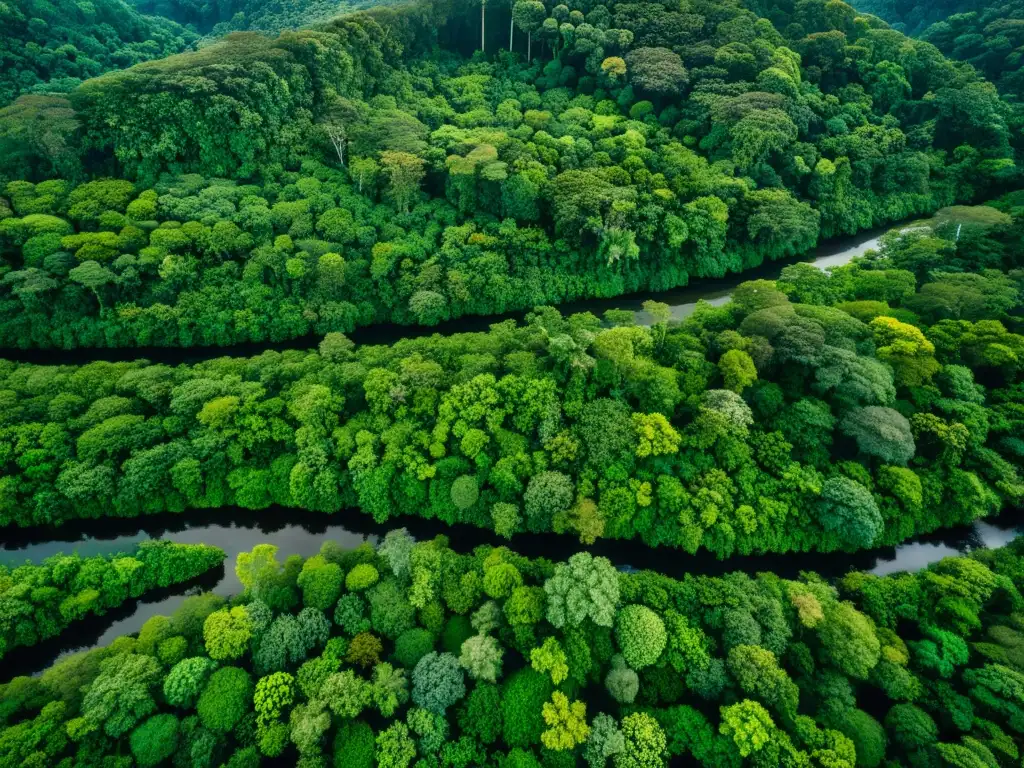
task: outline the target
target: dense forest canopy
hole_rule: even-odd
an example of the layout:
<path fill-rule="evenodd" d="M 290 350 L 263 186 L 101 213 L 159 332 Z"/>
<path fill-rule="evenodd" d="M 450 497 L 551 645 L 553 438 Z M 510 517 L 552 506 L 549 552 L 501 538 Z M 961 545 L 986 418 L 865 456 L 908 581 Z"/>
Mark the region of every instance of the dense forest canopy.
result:
<path fill-rule="evenodd" d="M 27 333 L 6 323 L 4 343 L 45 346 L 170 345 L 287 338 L 386 320 L 430 324 L 466 313 L 492 313 L 577 298 L 685 285 L 692 277 L 717 276 L 806 251 L 822 237 L 846 234 L 984 196 L 1016 179 L 1011 111 L 974 71 L 844 5 L 811 0 L 758 17 L 752 5 L 688 1 L 684 4 L 526 5 L 492 7 L 484 38 L 487 55 L 468 56 L 479 42 L 479 7 L 462 4 L 380 8 L 277 37 L 238 32 L 203 48 L 90 80 L 65 96 L 27 96 L 0 112 L 0 173 L 10 178 L 0 210 L 6 317 L 22 317 L 25 296 L 50 318 Z M 253 286 L 262 292 L 281 328 L 270 331 L 250 317 Z M 84 294 L 70 274 L 85 264 L 104 290 Z M 196 307 L 219 316 L 215 328 L 195 328 Z M 29 292 L 17 288 L 28 272 Z"/>
<path fill-rule="evenodd" d="M 227 38 L 222 45 L 98 79 L 73 97 L 91 144 L 114 153 L 132 178 L 152 181 L 161 170 L 252 176 L 261 160 L 290 162 L 308 151 L 307 124 L 326 119 L 348 129 L 369 119 L 380 127 L 390 108 L 417 119 L 402 130 L 394 124 L 374 141 L 352 142 L 351 155 L 375 157 L 383 149 L 416 154 L 438 171 L 451 155 L 463 157 L 476 146 L 497 142 L 498 160 L 514 167 L 516 156 L 561 170 L 611 166 L 596 143 L 606 132 L 654 173 L 673 139 L 763 185 L 808 191 L 795 182 L 821 158 L 859 160 L 853 149 L 869 128 L 893 131 L 880 148 L 882 160 L 893 154 L 952 150 L 965 143 L 991 161 L 1010 157 L 1004 111 L 982 80 L 938 55 L 934 47 L 912 41 L 840 3 L 832 14 L 819 2 L 805 2 L 788 15 L 773 7 L 772 23 L 740 4 L 694 4 L 681 13 L 660 4 L 612 4 L 569 10 L 564 4 L 545 9 L 546 18 L 519 18 L 519 41 L 531 28 L 550 50 L 527 67 L 521 55 L 472 64 L 431 49 L 431 42 L 464 55 L 474 51 L 474 5 L 411 7 L 346 16 L 327 25 L 259 43 L 252 37 Z M 199 126 L 186 108 L 165 125 L 145 119 L 160 103 L 147 95 L 166 91 L 183 104 L 215 94 L 225 111 Z M 557 139 L 554 158 L 538 151 L 538 132 Z M 190 91 L 174 86 L 187 77 L 201 77 L 205 88 Z M 504 43 L 517 26 L 493 25 Z M 259 100 L 276 91 L 284 98 L 271 108 Z M 248 63 L 243 82 L 227 82 L 229 76 Z M 243 117 L 255 110 L 264 124 L 248 126 Z M 643 137 L 654 158 L 629 143 Z M 573 138 L 573 159 L 556 147 Z M 113 108 L 105 129 L 96 109 Z M 552 113 L 525 119 L 526 110 Z M 762 131 L 752 131 L 753 118 L 760 118 Z M 214 139 L 211 146 L 195 146 L 207 136 Z"/>
<path fill-rule="evenodd" d="M 131 552 L 85 558 L 74 555 L 57 555 L 37 564 L 27 563 L 14 567 L 0 566 L 0 659 L 17 647 L 30 646 L 58 636 L 79 620 L 91 615 L 102 615 L 113 608 L 153 590 L 187 582 L 222 563 L 225 553 L 218 548 L 202 544 L 180 544 L 153 540 L 144 542 Z"/>
<path fill-rule="evenodd" d="M 317 351 L 266 352 L 256 358 L 225 358 L 175 367 L 137 362 L 48 367 L 0 362 L 0 523 L 24 526 L 60 523 L 68 518 L 139 515 L 232 505 L 258 509 L 277 504 L 346 515 L 357 507 L 381 522 L 404 514 L 488 528 L 503 536 L 554 531 L 592 542 L 599 537 L 626 538 L 724 557 L 735 553 L 850 550 L 895 543 L 919 533 L 969 522 L 1021 501 L 1022 424 L 1019 406 L 1024 340 L 1017 332 L 1021 300 L 1020 198 L 1015 194 L 992 208 L 946 210 L 933 223 L 887 234 L 880 252 L 826 274 L 805 263 L 787 267 L 778 281 L 745 282 L 723 308 L 703 305 L 683 323 L 668 324 L 668 306 L 650 303 L 654 326 L 636 326 L 631 312 L 610 311 L 603 322 L 588 312 L 565 317 L 550 307 L 533 311 L 525 325 L 497 323 L 490 332 L 403 340 L 392 346 L 354 346 L 342 333 L 327 333 Z M 104 281 L 83 282 L 102 302 Z"/>
<path fill-rule="evenodd" d="M 124 69 L 143 61 L 164 57 L 182 51 L 197 39 L 197 35 L 168 19 L 143 15 L 121 0 L 91 0 L 87 2 L 69 2 L 42 0 L 6 0 L 0 4 L 0 106 L 5 106 L 21 93 L 66 93 L 77 87 L 81 82 L 110 70 Z M 38 99 L 28 98 L 27 104 L 38 103 Z"/>
<path fill-rule="evenodd" d="M 71 179 L 110 168 L 101 158 L 116 157 L 125 180 L 9 182 L 0 209 L 0 239 L 8 297 L 3 343 L 41 346 L 182 345 L 277 339 L 383 321 L 431 324 L 467 313 L 496 313 L 577 298 L 685 285 L 692 277 L 719 276 L 808 250 L 817 240 L 900 219 L 981 195 L 1016 176 L 1007 108 L 977 75 L 847 7 L 808 3 L 773 24 L 739 5 L 697 4 L 684 15 L 657 4 L 596 6 L 587 13 L 553 8 L 535 36 L 549 49 L 530 65 L 516 52 L 487 61 L 427 48 L 427 42 L 467 38 L 466 18 L 413 7 L 351 15 L 320 28 L 270 38 L 240 32 L 208 47 L 88 81 L 69 97 L 26 97 L 0 114 L 0 156 L 10 173 L 28 178 L 49 170 Z M 71 275 L 85 265 L 105 287 L 84 293 Z M 254 300 L 276 306 L 274 330 L 252 317 Z M 194 319 L 212 313 L 220 319 L 208 326 Z"/>
<path fill-rule="evenodd" d="M 635 539 L 680 553 L 851 552 L 982 519 L 1024 502 L 1024 193 L 1017 192 L 1022 130 L 1013 7 L 938 18 L 943 8 L 866 7 L 883 17 L 915 16 L 917 41 L 838 0 L 587 0 L 449 1 L 388 6 L 321 19 L 356 6 L 249 0 L 82 0 L 67 8 L 41 0 L 0 3 L 0 347 L 65 348 L 209 345 L 322 337 L 317 348 L 187 363 L 0 364 L 0 529 L 236 507 L 370 515 L 380 524 L 410 516 L 488 529 L 496 541 L 553 533 L 580 540 Z M 0 765 L 22 768 L 254 768 L 268 763 L 324 768 L 660 768 L 671 763 L 727 768 L 1005 768 L 1021 765 L 1024 726 L 1024 543 L 941 561 L 918 573 L 788 581 L 771 574 L 670 578 L 647 572 L 621 573 L 584 550 L 559 564 L 490 546 L 459 553 L 444 536 L 417 542 L 402 528 L 350 551 L 330 542 L 306 559 L 261 544 L 235 562 L 241 595 L 191 594 L 172 617 L 154 616 L 135 635 L 63 660 L 39 676 L 0 679 Z M 65 555 L 0 571 L 0 655 L 10 659 L 152 589 L 185 582 L 221 563 L 218 548 L 148 541 L 132 553 L 83 559 Z M 939 212 L 884 234 L 877 251 L 828 272 L 797 262 L 676 323 L 666 303 L 646 302 L 647 327 L 631 312 L 561 314 L 552 303 L 680 286 L 803 254 L 825 239 Z M 377 322 L 416 324 L 531 309 L 486 331 L 357 347 L 344 333 Z"/>
<path fill-rule="evenodd" d="M 921 38 L 923 33 L 934 25 L 947 20 L 952 16 L 985 14 L 1009 19 L 1013 14 L 1013 2 L 982 2 L 978 0 L 957 0 L 950 2 L 921 3 L 914 0 L 858 0 L 854 5 L 859 11 L 872 14 L 887 22 L 894 28 L 914 38 Z"/>
<path fill-rule="evenodd" d="M 21 94 L 63 94 L 72 91 L 83 81 L 112 70 L 125 70 L 143 61 L 159 59 L 196 47 L 230 31 L 257 30 L 276 34 L 286 29 L 294 29 L 362 8 L 385 4 L 361 0 L 347 4 L 333 0 L 258 0 L 202 3 L 173 0 L 92 0 L 86 3 L 63 0 L 9 0 L 0 6 L 0 107 L 7 105 Z M 28 105 L 39 101 L 28 98 Z"/>
<path fill-rule="evenodd" d="M 239 556 L 234 567 L 245 592 L 229 601 L 211 594 L 189 597 L 172 617 L 155 616 L 134 636 L 62 661 L 39 677 L 19 677 L 0 687 L 0 760 L 10 766 L 250 768 L 273 761 L 307 768 L 660 768 L 670 764 L 730 768 L 878 768 L 883 765 L 994 768 L 1018 765 L 1024 734 L 1023 545 L 941 561 L 923 572 L 881 578 L 854 572 L 832 586 L 811 574 L 792 582 L 768 574 L 672 579 L 649 572 L 619 574 L 606 560 L 581 553 L 559 563 L 524 558 L 504 548 L 483 547 L 467 555 L 450 549 L 444 537 L 418 543 L 398 529 L 377 545 L 344 550 L 329 540 L 315 557 L 280 559 L 276 547 L 265 544 Z"/>
<path fill-rule="evenodd" d="M 1024 5 L 1015 0 L 982 3 L 975 0 L 923 3 L 916 0 L 859 0 L 854 4 L 862 11 L 875 14 L 900 30 L 934 45 L 945 55 L 953 59 L 969 62 L 985 77 L 996 84 L 1003 96 L 1016 104 L 1024 102 Z"/>
<path fill-rule="evenodd" d="M 166 17 L 212 38 L 232 31 L 257 30 L 276 34 L 287 29 L 295 29 L 356 10 L 389 4 L 372 0 L 357 0 L 353 2 L 340 2 L 336 0 L 205 0 L 201 2 L 194 0 L 131 0 L 135 8 L 145 14 Z"/>

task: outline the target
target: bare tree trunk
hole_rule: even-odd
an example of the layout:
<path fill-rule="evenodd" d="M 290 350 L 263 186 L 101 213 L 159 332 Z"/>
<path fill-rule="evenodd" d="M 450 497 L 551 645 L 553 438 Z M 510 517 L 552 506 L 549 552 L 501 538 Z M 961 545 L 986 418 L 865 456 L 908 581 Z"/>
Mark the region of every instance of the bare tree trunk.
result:
<path fill-rule="evenodd" d="M 345 167 L 344 152 L 345 146 L 347 139 L 346 133 L 343 127 L 331 124 L 327 128 L 328 136 L 336 151 L 340 164 Z"/>
<path fill-rule="evenodd" d="M 486 0 L 482 0 L 481 5 L 481 51 L 484 52 L 485 50 L 485 16 Z"/>
<path fill-rule="evenodd" d="M 511 54 L 513 47 L 514 19 L 510 16 L 509 46 L 509 51 Z"/>
<path fill-rule="evenodd" d="M 533 60 L 531 58 L 532 52 L 532 32 L 528 32 L 528 54 L 527 59 L 528 63 Z"/>

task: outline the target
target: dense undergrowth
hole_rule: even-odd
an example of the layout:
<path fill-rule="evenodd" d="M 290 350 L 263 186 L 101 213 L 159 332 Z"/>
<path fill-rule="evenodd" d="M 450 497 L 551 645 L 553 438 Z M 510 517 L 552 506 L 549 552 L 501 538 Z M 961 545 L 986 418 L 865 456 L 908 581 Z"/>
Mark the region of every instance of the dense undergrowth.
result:
<path fill-rule="evenodd" d="M 1011 216 L 991 208 L 950 211 L 929 225 L 885 236 L 881 252 L 826 274 L 807 264 L 787 267 L 778 281 L 745 282 L 725 307 L 702 306 L 683 323 L 667 323 L 668 307 L 652 303 L 653 327 L 636 326 L 631 312 L 609 312 L 603 321 L 588 313 L 564 317 L 552 308 L 537 309 L 523 326 L 500 322 L 489 332 L 404 340 L 392 346 L 355 346 L 341 334 L 328 334 L 317 351 L 267 352 L 255 358 L 225 358 L 174 367 L 137 362 L 60 366 L 1 364 L 0 509 L 4 525 L 48 525 L 79 517 L 129 516 L 232 505 L 255 509 L 279 504 L 332 513 L 357 507 L 380 522 L 406 514 L 487 527 L 507 537 L 519 532 L 568 532 L 589 543 L 602 536 L 718 554 L 853 549 L 892 544 L 919 533 L 969 522 L 1020 501 L 1021 419 L 1018 400 L 1024 339 L 1015 332 L 1020 296 L 1019 245 Z M 1015 212 L 1015 197 L 998 204 Z"/>
<path fill-rule="evenodd" d="M 792 582 L 768 574 L 672 579 L 649 572 L 618 574 L 606 560 L 579 554 L 558 565 L 486 546 L 467 556 L 451 550 L 444 538 L 419 543 L 395 530 L 378 546 L 345 551 L 328 541 L 318 556 L 278 561 L 275 547 L 264 545 L 239 556 L 235 569 L 246 591 L 229 602 L 211 594 L 188 598 L 174 616 L 149 619 L 137 636 L 66 659 L 37 678 L 20 677 L 0 688 L 0 760 L 11 766 L 256 766 L 271 756 L 302 768 L 540 768 L 572 768 L 583 761 L 592 768 L 658 768 L 668 763 L 775 768 L 875 768 L 882 765 L 988 767 L 1017 765 L 1024 736 L 1024 672 L 1021 586 L 1024 570 L 1021 544 L 941 561 L 922 572 L 880 578 L 853 572 L 833 586 L 810 575 Z"/>
<path fill-rule="evenodd" d="M 57 555 L 37 564 L 28 563 L 14 567 L 0 566 L 0 659 L 13 648 L 34 645 L 59 635 L 76 621 L 91 615 L 102 615 L 112 608 L 155 589 L 187 582 L 221 564 L 225 553 L 218 548 L 201 544 L 179 544 L 163 541 L 146 541 L 131 553 L 83 558 L 76 555 Z"/>

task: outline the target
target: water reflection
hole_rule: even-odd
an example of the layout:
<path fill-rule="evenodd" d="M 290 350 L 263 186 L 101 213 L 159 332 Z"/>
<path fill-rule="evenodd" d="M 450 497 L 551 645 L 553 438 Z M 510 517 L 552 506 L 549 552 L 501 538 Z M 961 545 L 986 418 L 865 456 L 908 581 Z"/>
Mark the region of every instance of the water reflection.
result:
<path fill-rule="evenodd" d="M 652 549 L 639 542 L 603 540 L 585 548 L 571 537 L 552 534 L 524 534 L 507 543 L 490 531 L 465 525 L 450 526 L 417 518 L 392 521 L 389 525 L 379 525 L 355 510 L 329 516 L 278 507 L 258 512 L 233 508 L 187 515 L 164 515 L 136 520 L 77 521 L 55 531 L 15 531 L 6 537 L 0 555 L 1 564 L 12 566 L 39 560 L 61 552 L 87 556 L 128 551 L 146 539 L 164 539 L 181 543 L 208 543 L 226 550 L 225 567 L 203 576 L 194 586 L 228 597 L 242 589 L 233 569 L 236 556 L 262 543 L 277 545 L 281 558 L 294 554 L 307 557 L 317 553 L 324 541 L 333 540 L 348 548 L 366 541 L 376 542 L 387 529 L 404 525 L 418 540 L 444 533 L 456 550 L 467 552 L 482 544 L 506 545 L 527 556 L 563 560 L 582 549 L 607 557 L 621 570 L 650 569 L 679 578 L 686 574 L 720 575 L 732 572 L 771 572 L 786 578 L 797 578 L 801 571 L 813 571 L 829 578 L 838 578 L 855 569 L 881 575 L 922 568 L 945 557 L 984 547 L 1002 547 L 1018 533 L 1020 515 L 1014 510 L 998 518 L 923 536 L 896 547 L 853 553 L 735 556 L 723 561 L 705 553 L 690 556 L 665 548 Z M 154 594 L 76 627 L 66 639 L 7 655 L 5 669 L 37 673 L 68 653 L 107 644 L 118 636 L 137 632 L 150 616 L 171 614 L 186 596 L 180 588 Z"/>
<path fill-rule="evenodd" d="M 690 556 L 669 549 L 650 549 L 641 543 L 604 540 L 585 548 L 568 536 L 528 534 L 506 543 L 489 531 L 463 525 L 450 527 L 422 519 L 400 520 L 383 527 L 355 510 L 329 516 L 278 507 L 259 512 L 230 509 L 142 518 L 73 521 L 56 530 L 7 531 L 0 552 L 0 564 L 13 565 L 39 560 L 61 552 L 87 556 L 128 551 L 149 538 L 186 543 L 209 543 L 226 551 L 225 567 L 203 576 L 192 585 L 227 597 L 242 588 L 234 572 L 235 557 L 261 543 L 278 545 L 281 556 L 315 554 L 326 539 L 348 547 L 375 540 L 389 528 L 404 525 L 420 540 L 445 533 L 456 550 L 467 551 L 481 544 L 508 545 L 526 556 L 562 560 L 582 549 L 607 557 L 623 571 L 641 567 L 677 577 L 689 574 L 719 575 L 730 572 L 772 572 L 789 579 L 803 571 L 813 571 L 833 579 L 855 569 L 880 574 L 919 569 L 944 557 L 978 548 L 1003 546 L 1017 534 L 1016 512 L 970 527 L 931 534 L 894 548 L 849 554 L 807 554 L 736 556 L 722 562 L 706 554 Z M 850 238 L 825 243 L 803 258 L 773 263 L 719 280 L 699 280 L 687 287 L 671 291 L 569 303 L 559 307 L 564 313 L 629 309 L 640 313 L 640 322 L 651 322 L 642 309 L 643 301 L 652 299 L 669 304 L 675 320 L 691 315 L 699 299 L 718 306 L 728 301 L 735 286 L 749 279 L 775 279 L 786 265 L 805 260 L 822 269 L 839 266 L 877 246 L 881 235 L 892 227 L 885 227 Z M 171 614 L 187 596 L 181 587 L 147 596 L 104 615 L 76 624 L 69 637 L 7 655 L 5 669 L 37 673 L 67 653 L 106 644 L 120 635 L 136 632 L 150 616 Z M 148 348 L 144 349 L 54 351 L 0 351 L 0 355 L 14 360 L 54 364 L 145 358 L 155 362 L 174 364 L 229 355 L 255 355 L 267 349 L 314 348 L 320 339 L 311 337 L 277 344 L 259 343 L 207 349 Z M 409 337 L 487 329 L 492 323 L 509 318 L 521 319 L 524 313 L 510 313 L 501 317 L 469 317 L 431 328 L 388 325 L 359 329 L 350 336 L 359 343 L 389 343 Z"/>
<path fill-rule="evenodd" d="M 961 539 L 950 540 L 945 537 L 939 540 L 914 540 L 895 548 L 894 558 L 886 559 L 880 557 L 870 572 L 880 576 L 903 571 L 917 571 L 946 557 L 953 556 L 981 548 L 998 548 L 1006 545 L 1020 533 L 1021 529 L 1016 513 L 1007 513 L 994 522 L 979 521 L 974 524 Z"/>

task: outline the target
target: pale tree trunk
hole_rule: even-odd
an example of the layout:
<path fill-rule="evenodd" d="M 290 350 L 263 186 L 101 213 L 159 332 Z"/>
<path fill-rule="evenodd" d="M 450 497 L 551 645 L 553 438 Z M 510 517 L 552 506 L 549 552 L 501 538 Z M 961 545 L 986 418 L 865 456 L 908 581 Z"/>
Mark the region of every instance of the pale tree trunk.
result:
<path fill-rule="evenodd" d="M 481 5 L 481 51 L 485 51 L 485 16 L 486 0 L 482 0 Z"/>
<path fill-rule="evenodd" d="M 509 45 L 509 51 L 511 54 L 513 47 L 514 19 L 510 17 Z"/>
<path fill-rule="evenodd" d="M 533 60 L 531 57 L 532 53 L 532 32 L 528 32 L 528 54 L 527 59 L 528 63 Z"/>
<path fill-rule="evenodd" d="M 336 151 L 340 163 L 343 167 L 345 164 L 344 155 L 344 151 L 347 138 L 344 128 L 332 124 L 327 127 L 328 136 Z"/>

